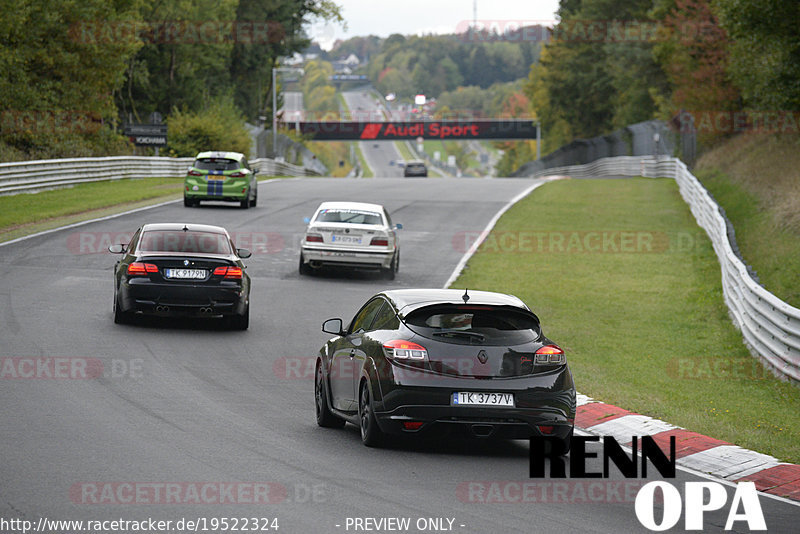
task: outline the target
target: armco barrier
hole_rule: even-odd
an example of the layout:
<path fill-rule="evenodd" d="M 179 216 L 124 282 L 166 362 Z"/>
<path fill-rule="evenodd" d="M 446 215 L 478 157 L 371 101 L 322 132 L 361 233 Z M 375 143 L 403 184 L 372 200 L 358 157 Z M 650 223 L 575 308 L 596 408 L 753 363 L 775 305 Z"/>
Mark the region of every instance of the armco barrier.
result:
<path fill-rule="evenodd" d="M 717 204 L 698 180 L 679 159 L 668 157 L 639 156 L 633 157 L 622 156 L 600 159 L 588 164 L 544 169 L 529 175 L 533 177 L 552 175 L 561 175 L 578 178 L 625 177 L 637 176 L 674 178 L 678 184 L 681 195 L 689 206 L 698 223 L 706 232 L 711 240 L 720 263 L 724 299 L 729 309 L 735 325 L 739 328 L 750 351 L 779 376 L 800 383 L 800 310 L 779 299 L 756 282 L 739 256 L 735 253 L 727 231 L 727 224 Z"/>
<path fill-rule="evenodd" d="M 0 194 L 4 194 L 42 189 L 86 182 L 152 177 L 183 177 L 194 158 L 145 157 L 141 156 L 116 156 L 110 157 L 59 159 L 4 163 L 0 163 Z M 316 171 L 266 158 L 250 160 L 251 166 L 259 168 L 259 175 L 274 175 L 305 176 L 318 175 Z"/>

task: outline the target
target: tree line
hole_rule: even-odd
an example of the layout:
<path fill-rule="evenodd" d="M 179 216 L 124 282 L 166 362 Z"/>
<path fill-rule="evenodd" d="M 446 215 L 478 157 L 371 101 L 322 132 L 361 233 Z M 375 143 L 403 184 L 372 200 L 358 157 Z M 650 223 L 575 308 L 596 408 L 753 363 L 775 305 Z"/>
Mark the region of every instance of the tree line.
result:
<path fill-rule="evenodd" d="M 384 94 L 394 93 L 399 97 L 410 98 L 419 93 L 436 98 L 446 91 L 452 91 L 462 86 L 475 86 L 485 89 L 496 83 L 510 82 L 525 77 L 532 63 L 538 60 L 540 43 L 535 41 L 523 41 L 509 42 L 473 39 L 467 33 L 446 35 L 406 36 L 394 34 L 380 41 L 380 52 L 374 53 L 375 42 L 372 38 L 342 43 L 336 50 L 347 51 L 364 49 L 373 51 L 367 67 L 367 75 L 377 89 Z"/>
<path fill-rule="evenodd" d="M 151 112 L 160 112 L 170 124 L 170 142 L 175 139 L 174 153 L 194 150 L 192 141 L 181 134 L 201 131 L 214 124 L 237 124 L 240 131 L 229 139 L 205 139 L 212 143 L 229 143 L 240 149 L 244 119 L 254 121 L 263 114 L 271 121 L 271 70 L 279 58 L 304 49 L 310 44 L 302 28 L 312 18 L 342 22 L 339 9 L 332 0 L 162 0 L 154 3 L 143 0 L 82 0 L 78 2 L 52 2 L 48 0 L 17 0 L 0 4 L 0 160 L 100 155 L 130 151 L 128 143 L 118 134 L 122 121 L 148 122 Z M 205 132 L 206 138 L 215 132 L 224 135 L 218 127 Z"/>
<path fill-rule="evenodd" d="M 552 38 L 543 48 L 539 63 L 532 66 L 524 90 L 534 113 L 543 123 L 546 153 L 574 139 L 601 135 L 630 124 L 655 118 L 674 121 L 678 128 L 689 126 L 678 115 L 681 111 L 689 113 L 702 141 L 708 143 L 737 131 L 757 129 L 764 116 L 771 117 L 771 131 L 798 133 L 795 114 L 800 108 L 800 34 L 796 29 L 800 21 L 798 3 L 779 0 L 633 0 L 626 2 L 602 0 L 561 0 L 558 12 L 559 24 L 554 27 Z"/>

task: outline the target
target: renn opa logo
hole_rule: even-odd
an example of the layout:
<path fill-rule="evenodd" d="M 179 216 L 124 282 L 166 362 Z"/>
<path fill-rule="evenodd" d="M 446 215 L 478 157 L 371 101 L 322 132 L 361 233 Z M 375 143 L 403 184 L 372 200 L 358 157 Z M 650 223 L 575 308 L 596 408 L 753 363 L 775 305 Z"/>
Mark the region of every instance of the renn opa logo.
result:
<path fill-rule="evenodd" d="M 684 481 L 684 499 L 675 484 L 664 481 L 650 481 L 640 489 L 635 500 L 635 511 L 637 519 L 643 526 L 652 531 L 663 531 L 673 528 L 680 520 L 683 509 L 686 530 L 704 530 L 704 513 L 723 509 L 729 498 L 723 483 L 709 481 Z M 569 478 L 609 478 L 609 466 L 613 463 L 625 478 L 638 478 L 640 469 L 642 479 L 647 477 L 648 461 L 664 479 L 673 479 L 676 475 L 675 436 L 670 436 L 668 455 L 661 450 L 652 436 L 632 436 L 630 457 L 614 437 L 604 435 L 602 445 L 602 472 L 587 470 L 586 460 L 599 458 L 598 453 L 586 450 L 586 442 L 599 442 L 600 436 L 573 436 L 570 443 Z M 744 522 L 750 530 L 766 530 L 766 525 L 754 482 L 742 482 L 737 484 L 730 504 L 724 530 L 732 530 L 737 522 Z M 530 478 L 545 478 L 545 457 L 550 459 L 550 478 L 567 478 L 566 464 L 557 440 L 543 436 L 530 439 Z M 663 512 L 660 522 L 656 519 L 655 502 L 663 502 Z"/>

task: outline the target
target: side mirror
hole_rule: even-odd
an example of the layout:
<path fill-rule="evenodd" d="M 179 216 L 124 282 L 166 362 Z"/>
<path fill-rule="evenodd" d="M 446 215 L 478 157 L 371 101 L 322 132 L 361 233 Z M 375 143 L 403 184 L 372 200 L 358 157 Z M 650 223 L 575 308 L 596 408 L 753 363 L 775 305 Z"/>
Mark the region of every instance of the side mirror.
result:
<path fill-rule="evenodd" d="M 238 248 L 236 251 L 238 256 L 242 259 L 244 259 L 248 258 L 252 256 L 252 252 L 248 249 L 242 248 Z"/>
<path fill-rule="evenodd" d="M 305 224 L 309 224 L 311 221 L 310 217 L 304 217 L 303 221 L 304 221 Z"/>
<path fill-rule="evenodd" d="M 125 253 L 125 249 L 126 245 L 124 244 L 116 244 L 108 246 L 108 251 L 112 253 L 119 254 Z"/>
<path fill-rule="evenodd" d="M 399 223 L 398 222 L 395 226 L 395 228 L 399 230 L 402 229 L 403 229 L 403 225 Z"/>
<path fill-rule="evenodd" d="M 252 170 L 252 172 L 255 176 L 256 175 L 260 172 L 260 168 L 256 167 L 255 166 Z"/>
<path fill-rule="evenodd" d="M 343 323 L 341 318 L 334 318 L 325 321 L 322 325 L 322 331 L 326 333 L 337 335 L 341 336 L 344 335 L 343 327 Z"/>

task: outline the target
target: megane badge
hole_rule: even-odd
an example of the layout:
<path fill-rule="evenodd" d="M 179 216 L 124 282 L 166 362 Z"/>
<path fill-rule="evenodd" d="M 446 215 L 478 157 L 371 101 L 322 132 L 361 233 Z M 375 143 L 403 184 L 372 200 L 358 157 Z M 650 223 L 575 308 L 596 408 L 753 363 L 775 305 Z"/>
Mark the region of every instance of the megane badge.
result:
<path fill-rule="evenodd" d="M 484 364 L 486 363 L 488 359 L 488 355 L 486 354 L 485 350 L 481 350 L 478 354 L 477 356 L 480 362 L 480 363 Z"/>

